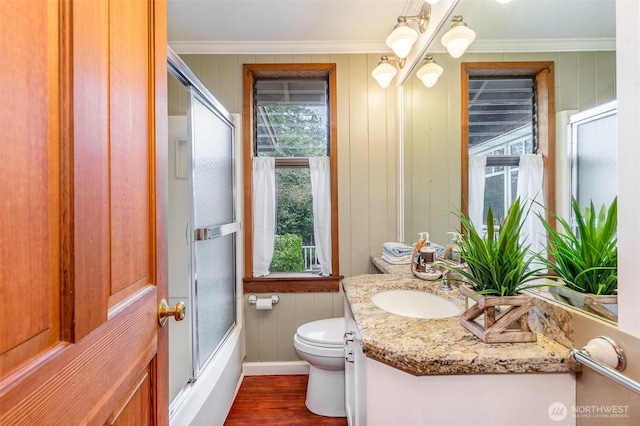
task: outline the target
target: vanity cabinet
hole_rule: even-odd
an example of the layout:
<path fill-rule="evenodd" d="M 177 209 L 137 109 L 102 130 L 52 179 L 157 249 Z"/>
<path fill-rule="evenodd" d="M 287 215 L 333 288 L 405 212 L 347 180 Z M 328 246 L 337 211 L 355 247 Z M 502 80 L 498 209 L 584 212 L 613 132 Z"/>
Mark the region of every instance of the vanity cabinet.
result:
<path fill-rule="evenodd" d="M 363 426 L 367 424 L 366 401 L 366 382 L 365 378 L 366 370 L 366 358 L 363 351 L 362 339 L 349 304 L 345 302 L 345 354 L 345 402 L 348 424 L 351 426 Z"/>
<path fill-rule="evenodd" d="M 489 426 L 523 424 L 548 425 L 576 425 L 576 418 L 572 411 L 575 407 L 576 373 L 581 367 L 569 357 L 569 349 L 540 334 L 536 342 L 523 343 L 485 344 L 462 327 L 457 316 L 435 319 L 407 317 L 385 311 L 373 303 L 372 296 L 381 292 L 400 289 L 429 292 L 451 300 L 457 300 L 457 290 L 443 292 L 438 289 L 439 284 L 397 275 L 377 274 L 344 278 L 346 335 L 345 344 L 345 379 L 346 406 L 349 425 L 385 426 L 390 425 L 485 425 Z"/>

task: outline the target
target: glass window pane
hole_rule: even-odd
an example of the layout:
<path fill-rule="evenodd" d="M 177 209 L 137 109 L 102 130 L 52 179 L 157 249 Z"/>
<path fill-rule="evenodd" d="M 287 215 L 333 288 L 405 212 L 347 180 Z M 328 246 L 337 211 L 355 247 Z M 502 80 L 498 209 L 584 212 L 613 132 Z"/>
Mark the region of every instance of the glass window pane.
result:
<path fill-rule="evenodd" d="M 274 245 L 274 254 L 270 270 L 274 272 L 301 272 L 312 269 L 315 257 L 313 222 L 313 210 L 311 188 L 310 172 L 308 168 L 277 168 L 276 173 L 277 212 L 276 223 L 276 235 Z"/>
<path fill-rule="evenodd" d="M 471 155 L 504 155 L 509 152 L 506 148 L 515 141 L 527 139 L 531 142 L 525 147 L 528 153 L 533 152 L 533 143 L 535 123 L 535 87 L 533 77 L 492 78 L 488 77 L 471 77 L 469 81 L 468 105 L 469 129 L 469 151 Z"/>
<path fill-rule="evenodd" d="M 490 206 L 492 210 L 494 219 L 494 225 L 499 225 L 505 215 L 505 181 L 504 174 L 498 174 L 486 178 L 485 195 L 485 205 L 483 215 L 485 225 L 489 225 L 486 222 L 486 217 Z"/>
<path fill-rule="evenodd" d="M 578 126 L 577 133 L 577 183 L 577 199 L 580 206 L 585 209 L 592 201 L 597 209 L 604 204 L 610 205 L 617 193 L 617 118 L 615 114 L 587 122 Z"/>
<path fill-rule="evenodd" d="M 328 155 L 328 83 L 326 79 L 320 78 L 293 78 L 291 79 L 257 79 L 255 83 L 254 108 L 255 114 L 254 121 L 256 128 L 257 156 L 290 157 L 311 157 Z"/>
<path fill-rule="evenodd" d="M 518 175 L 518 168 L 511 168 L 510 174 L 511 176 L 511 198 L 512 199 L 508 200 L 509 207 L 512 203 L 517 197 Z"/>

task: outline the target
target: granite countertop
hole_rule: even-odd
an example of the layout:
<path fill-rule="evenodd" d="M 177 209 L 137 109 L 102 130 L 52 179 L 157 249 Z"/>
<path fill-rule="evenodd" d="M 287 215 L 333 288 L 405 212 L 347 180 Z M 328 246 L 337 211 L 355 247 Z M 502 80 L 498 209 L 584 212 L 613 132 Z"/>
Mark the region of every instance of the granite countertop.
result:
<path fill-rule="evenodd" d="M 379 308 L 370 300 L 371 296 L 379 292 L 396 289 L 410 289 L 430 292 L 452 301 L 465 309 L 465 300 L 458 298 L 458 290 L 444 291 L 438 290 L 439 282 L 426 281 L 413 277 L 408 265 L 392 265 L 378 258 L 382 271 L 397 271 L 401 274 L 369 274 L 343 279 L 343 286 L 347 300 L 351 307 L 362 339 L 364 353 L 368 357 L 414 375 L 478 374 L 493 373 L 551 373 L 579 371 L 581 366 L 569 357 L 569 349 L 539 333 L 535 343 L 511 343 L 489 344 L 484 343 L 460 325 L 458 316 L 440 319 L 411 318 L 390 313 Z"/>

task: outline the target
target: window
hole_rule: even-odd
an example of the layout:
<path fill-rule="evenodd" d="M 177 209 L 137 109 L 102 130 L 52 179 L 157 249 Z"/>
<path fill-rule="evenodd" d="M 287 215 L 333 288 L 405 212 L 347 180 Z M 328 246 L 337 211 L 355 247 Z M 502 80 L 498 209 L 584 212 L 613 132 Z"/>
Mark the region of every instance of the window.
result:
<path fill-rule="evenodd" d="M 244 137 L 245 215 L 245 292 L 292 291 L 338 291 L 340 278 L 338 274 L 337 189 L 335 64 L 244 64 L 244 99 L 243 129 Z M 316 181 L 325 182 L 328 189 L 323 196 L 314 191 L 313 172 Z M 331 229 L 316 242 L 318 229 Z M 323 203 L 315 207 L 323 212 L 314 216 L 314 202 Z M 272 257 L 261 255 L 266 251 L 272 250 Z M 253 192 L 266 195 L 254 199 Z M 321 220 L 319 227 L 313 227 L 316 220 Z M 271 195 L 269 187 L 275 187 L 275 194 Z M 323 165 L 318 178 L 318 163 Z M 274 216 L 270 217 L 266 212 L 274 211 Z M 274 180 L 264 187 L 269 180 Z"/>
<path fill-rule="evenodd" d="M 481 209 L 475 211 L 482 216 L 482 225 L 487 227 L 486 219 L 487 211 L 490 206 L 494 214 L 495 226 L 501 222 L 513 200 L 518 196 L 517 188 L 520 175 L 520 162 L 522 154 L 541 154 L 543 166 L 541 190 L 544 195 L 544 205 L 553 211 L 555 202 L 555 154 L 555 118 L 553 68 L 553 62 L 516 63 L 462 63 L 462 71 L 462 206 L 463 212 L 473 217 L 473 209 L 469 210 L 470 201 L 476 192 L 471 190 L 484 176 L 484 191 Z M 487 156 L 484 171 L 474 173 L 474 161 L 477 156 Z"/>

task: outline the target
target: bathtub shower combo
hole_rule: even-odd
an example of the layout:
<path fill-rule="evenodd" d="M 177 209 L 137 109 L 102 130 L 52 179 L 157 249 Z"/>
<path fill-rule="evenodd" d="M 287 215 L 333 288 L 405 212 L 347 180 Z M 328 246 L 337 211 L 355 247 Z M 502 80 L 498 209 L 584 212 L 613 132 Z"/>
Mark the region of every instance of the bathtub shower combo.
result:
<path fill-rule="evenodd" d="M 178 106 L 169 105 L 168 178 L 169 305 L 174 305 L 181 301 L 187 305 L 185 321 L 169 323 L 169 383 L 171 424 L 187 424 L 203 419 L 217 423 L 216 416 L 225 416 L 231 406 L 241 369 L 240 325 L 238 321 L 237 276 L 237 254 L 240 226 L 237 220 L 236 185 L 235 118 L 221 105 L 175 53 L 170 50 L 168 59 L 169 77 L 169 97 L 180 100 Z"/>

